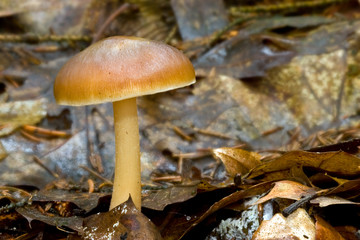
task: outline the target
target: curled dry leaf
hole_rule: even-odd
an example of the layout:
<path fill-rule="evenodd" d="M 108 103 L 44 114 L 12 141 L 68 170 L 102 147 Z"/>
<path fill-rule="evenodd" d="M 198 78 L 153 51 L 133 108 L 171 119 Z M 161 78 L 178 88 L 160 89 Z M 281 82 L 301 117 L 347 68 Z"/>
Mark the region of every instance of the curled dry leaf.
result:
<path fill-rule="evenodd" d="M 350 197 L 356 196 L 359 194 L 360 186 L 360 179 L 352 179 L 354 180 L 342 181 L 342 183 L 338 186 L 336 187 L 327 194 L 346 194 L 352 196 Z M 352 192 L 353 194 L 353 195 L 351 194 Z"/>
<path fill-rule="evenodd" d="M 221 148 L 213 149 L 213 155 L 224 163 L 227 173 L 232 177 L 239 173 L 243 175 L 247 173 L 253 168 L 261 164 L 260 160 L 261 156 L 261 155 L 255 152 L 251 152 L 241 149 L 232 148 L 226 147 Z"/>
<path fill-rule="evenodd" d="M 299 183 L 293 181 L 285 180 L 284 181 L 280 181 L 275 183 L 275 185 L 269 193 L 265 196 L 261 198 L 256 202 L 253 204 L 260 204 L 274 198 L 283 198 L 295 200 L 300 200 L 302 197 L 310 195 L 314 193 L 315 191 L 314 189 Z"/>
<path fill-rule="evenodd" d="M 0 136 L 3 136 L 9 134 L 16 129 L 21 126 L 26 124 L 29 125 L 33 125 L 39 122 L 43 118 L 45 117 L 46 113 L 46 100 L 43 98 L 37 100 L 19 101 L 4 103 L 0 104 Z"/>
<path fill-rule="evenodd" d="M 331 152 L 317 153 L 301 151 L 292 151 L 285 154 L 277 158 L 256 167 L 251 171 L 247 178 L 254 178 L 261 175 L 266 173 L 279 171 L 289 169 L 296 165 L 301 165 L 305 167 L 311 167 L 319 169 L 328 172 L 344 176 L 354 176 L 360 174 L 360 159 L 350 154 L 341 151 L 337 152 Z"/>
<path fill-rule="evenodd" d="M 275 215 L 269 220 L 264 220 L 258 229 L 254 234 L 252 240 L 282 239 L 288 239 L 311 240 L 315 240 L 315 226 L 310 217 L 304 209 L 300 208 L 286 218 L 281 214 L 279 213 Z"/>

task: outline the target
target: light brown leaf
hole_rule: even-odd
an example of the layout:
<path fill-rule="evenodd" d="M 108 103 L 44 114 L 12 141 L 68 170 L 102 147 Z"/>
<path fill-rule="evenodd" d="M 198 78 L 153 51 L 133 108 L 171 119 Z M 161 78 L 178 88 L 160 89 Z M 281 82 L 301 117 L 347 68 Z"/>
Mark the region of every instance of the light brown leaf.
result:
<path fill-rule="evenodd" d="M 315 190 L 309 187 L 293 181 L 285 180 L 284 181 L 280 181 L 275 183 L 275 185 L 269 193 L 265 196 L 261 198 L 255 203 L 253 204 L 259 204 L 267 201 L 274 198 L 283 198 L 295 200 L 299 200 L 304 196 L 310 195 L 315 192 Z"/>
<path fill-rule="evenodd" d="M 290 239 L 311 240 L 315 240 L 315 226 L 310 217 L 304 209 L 300 208 L 286 218 L 281 214 L 279 213 L 273 216 L 271 220 L 264 220 L 258 229 L 254 234 L 252 240 L 257 240 L 280 239 Z"/>
<path fill-rule="evenodd" d="M 320 207 L 326 207 L 332 205 L 347 204 L 360 205 L 360 203 L 353 202 L 349 200 L 336 196 L 321 196 L 311 200 L 310 203 L 315 204 L 319 204 Z"/>
<path fill-rule="evenodd" d="M 46 114 L 46 100 L 43 98 L 38 100 L 18 101 L 0 104 L 0 127 L 2 124 L 2 128 L 0 128 L 0 136 L 6 135 L 10 133 L 19 127 L 26 124 L 31 125 L 38 123 Z"/>
<path fill-rule="evenodd" d="M 232 148 L 226 147 L 221 148 L 213 149 L 213 155 L 224 163 L 226 170 L 230 176 L 234 177 L 237 173 L 244 174 L 248 173 L 251 169 L 261 164 L 260 160 L 261 156 L 261 155 L 255 152 L 251 152 L 241 149 Z"/>
<path fill-rule="evenodd" d="M 342 175 L 351 176 L 360 174 L 360 159 L 350 154 L 341 151 L 337 152 L 331 152 L 317 153 L 301 151 L 293 151 L 285 154 L 269 162 L 262 164 L 258 166 L 252 170 L 247 178 L 253 178 L 261 175 L 266 173 L 289 169 L 296 165 L 301 165 L 307 167 L 311 167 L 319 169 L 323 171 L 329 172 Z"/>

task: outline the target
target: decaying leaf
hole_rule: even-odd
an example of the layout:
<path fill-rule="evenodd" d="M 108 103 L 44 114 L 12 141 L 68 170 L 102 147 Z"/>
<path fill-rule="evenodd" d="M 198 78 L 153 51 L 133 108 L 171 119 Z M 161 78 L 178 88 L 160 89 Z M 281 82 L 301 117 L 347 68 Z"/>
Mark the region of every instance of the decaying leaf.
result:
<path fill-rule="evenodd" d="M 275 51 L 264 43 L 263 36 L 258 36 L 250 37 L 245 33 L 239 33 L 238 35 L 218 45 L 202 56 L 196 61 L 194 65 L 200 73 L 207 74 L 211 69 L 215 67 L 217 71 L 221 74 L 227 75 L 236 78 L 247 78 L 261 76 L 265 76 L 267 70 L 276 66 L 287 63 L 296 55 L 292 50 L 276 49 Z"/>
<path fill-rule="evenodd" d="M 73 230 L 78 231 L 82 231 L 82 225 L 83 221 L 82 219 L 75 216 L 71 217 L 64 217 L 56 216 L 49 214 L 46 215 L 36 208 L 29 206 L 28 207 L 18 208 L 16 211 L 26 218 L 31 225 L 32 220 L 37 220 L 53 226 L 60 227 L 67 227 Z"/>
<path fill-rule="evenodd" d="M 160 190 L 152 191 L 148 192 L 146 196 L 142 199 L 142 207 L 144 207 L 152 209 L 161 211 L 168 205 L 173 203 L 182 202 L 187 200 L 195 196 L 197 192 L 197 187 L 196 185 L 184 186 L 178 185 L 180 186 L 175 186 Z"/>
<path fill-rule="evenodd" d="M 261 175 L 265 173 L 273 172 L 288 169 L 296 165 L 301 165 L 305 167 L 311 167 L 319 169 L 323 171 L 346 176 L 352 176 L 360 174 L 360 159 L 350 154 L 343 152 L 332 152 L 316 153 L 300 151 L 293 151 L 285 154 L 266 163 L 260 165 L 253 169 L 247 177 L 248 178 L 253 178 Z"/>
<path fill-rule="evenodd" d="M 315 226 L 316 230 L 316 240 L 345 240 L 341 235 L 339 232 L 323 219 L 319 216 L 317 215 L 315 216 L 316 220 Z"/>
<path fill-rule="evenodd" d="M 89 217 L 84 220 L 84 226 L 83 239 L 96 240 L 100 239 L 107 240 L 123 239 L 132 240 L 138 239 L 139 240 L 157 240 L 163 239 L 153 223 L 144 215 L 140 211 L 136 209 L 130 197 L 128 201 L 107 212 L 89 216 Z"/>
<path fill-rule="evenodd" d="M 263 221 L 258 229 L 253 236 L 253 240 L 281 239 L 288 239 L 311 240 L 315 240 L 315 226 L 313 222 L 310 217 L 304 209 L 300 208 L 286 218 L 281 214 L 276 214 L 271 220 L 267 220 Z"/>
<path fill-rule="evenodd" d="M 213 149 L 213 152 L 214 156 L 218 158 L 224 163 L 226 170 L 231 177 L 233 177 L 237 174 L 239 174 L 243 175 L 247 173 L 253 168 L 261 164 L 260 160 L 261 156 L 261 155 L 257 153 L 253 152 L 245 151 L 247 150 L 232 148 L 225 147 L 221 148 Z"/>
<path fill-rule="evenodd" d="M 206 37 L 214 32 L 222 29 L 228 24 L 227 15 L 223 1 L 215 0 L 208 1 L 204 2 L 196 1 L 184 1 L 173 0 L 171 3 L 177 22 L 179 26 L 179 30 L 183 40 L 191 40 L 202 37 Z M 198 23 L 199 25 L 200 21 L 203 27 L 199 28 Z M 193 9 L 197 9 L 195 15 Z"/>
<path fill-rule="evenodd" d="M 42 98 L 37 100 L 19 101 L 0 104 L 0 136 L 3 136 L 9 134 L 16 129 L 21 126 L 26 124 L 31 125 L 38 123 L 46 114 L 46 99 Z"/>
<path fill-rule="evenodd" d="M 276 198 L 283 198 L 295 200 L 299 200 L 303 197 L 313 194 L 315 190 L 309 187 L 299 183 L 293 181 L 285 180 L 284 181 L 280 181 L 275 183 L 275 185 L 269 193 L 265 196 L 261 198 L 256 202 L 253 204 L 258 204 L 263 203 L 271 199 Z"/>
<path fill-rule="evenodd" d="M 70 202 L 74 204 L 78 207 L 86 211 L 87 212 L 89 212 L 97 206 L 99 202 L 99 199 L 106 196 L 109 196 L 109 194 L 103 193 L 88 193 L 70 192 L 67 190 L 63 190 L 54 189 L 50 190 L 42 190 L 38 192 L 37 193 L 32 199 L 34 201 L 42 202 L 53 201 L 63 201 Z"/>

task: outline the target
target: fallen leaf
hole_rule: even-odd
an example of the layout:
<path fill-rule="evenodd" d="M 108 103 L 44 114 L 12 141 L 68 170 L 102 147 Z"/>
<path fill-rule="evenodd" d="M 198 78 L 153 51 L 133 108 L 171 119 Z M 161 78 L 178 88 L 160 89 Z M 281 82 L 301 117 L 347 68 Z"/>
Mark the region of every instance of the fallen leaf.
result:
<path fill-rule="evenodd" d="M 351 197 L 358 196 L 360 188 L 360 179 L 355 179 L 353 180 L 343 181 L 343 183 L 336 187 L 327 194 L 341 194 L 342 196 L 346 194 L 347 195 L 351 195 L 348 197 Z M 351 194 L 352 193 L 354 194 Z"/>
<path fill-rule="evenodd" d="M 295 200 L 299 200 L 303 197 L 313 194 L 315 191 L 314 189 L 299 183 L 293 181 L 285 180 L 284 181 L 280 181 L 275 183 L 275 185 L 269 193 L 265 196 L 261 198 L 256 202 L 253 204 L 260 204 L 274 198 L 283 198 Z"/>
<path fill-rule="evenodd" d="M 316 215 L 315 217 L 316 221 L 315 225 L 316 231 L 316 240 L 345 240 L 341 235 L 339 232 L 323 219 L 320 216 Z"/>
<path fill-rule="evenodd" d="M 29 125 L 33 125 L 39 122 L 43 118 L 45 117 L 46 113 L 46 99 L 42 98 L 37 100 L 19 101 L 4 103 L 0 104 L 0 136 L 4 136 L 9 134 L 16 129 L 21 126 L 26 124 Z"/>
<path fill-rule="evenodd" d="M 84 219 L 83 239 L 96 240 L 108 240 L 123 239 L 132 240 L 136 239 L 143 240 L 157 240 L 163 239 L 153 223 L 137 209 L 129 197 L 129 200 L 116 207 L 108 212 L 92 215 Z"/>
<path fill-rule="evenodd" d="M 296 54 L 294 51 L 278 47 L 275 50 L 265 42 L 265 36 L 255 36 L 249 37 L 248 34 L 245 38 L 243 33 L 241 31 L 240 34 L 216 46 L 205 54 L 197 59 L 194 64 L 196 71 L 202 74 L 207 74 L 214 67 L 218 73 L 236 78 L 240 78 L 265 76 L 267 70 L 272 68 L 289 62 Z"/>
<path fill-rule="evenodd" d="M 169 187 L 165 189 L 150 191 L 147 192 L 148 195 L 143 198 L 142 201 L 142 207 L 144 207 L 155 210 L 162 211 L 167 205 L 179 202 L 182 202 L 187 200 L 197 195 L 197 185 L 185 186 L 187 185 L 178 185 L 180 186 L 175 186 Z"/>
<path fill-rule="evenodd" d="M 182 237 L 186 235 L 191 231 L 200 223 L 203 221 L 212 214 L 217 211 L 231 204 L 239 201 L 245 198 L 247 198 L 255 196 L 261 194 L 265 192 L 270 188 L 271 182 L 266 182 L 264 183 L 258 184 L 251 187 L 245 190 L 241 190 L 233 193 L 223 198 L 215 203 L 204 213 L 199 217 L 183 232 Z"/>
<path fill-rule="evenodd" d="M 349 200 L 336 196 L 321 196 L 311 200 L 310 203 L 315 204 L 319 204 L 320 207 L 326 207 L 332 205 L 346 204 L 359 205 L 360 207 L 360 203 L 353 202 Z"/>
<path fill-rule="evenodd" d="M 16 211 L 27 219 L 31 227 L 31 223 L 33 220 L 37 220 L 53 226 L 59 227 L 59 228 L 63 227 L 67 227 L 73 230 L 78 231 L 82 231 L 82 226 L 83 220 L 80 218 L 75 216 L 69 217 L 62 217 L 50 215 L 46 215 L 41 212 L 37 209 L 31 206 L 26 206 L 28 207 L 17 208 Z"/>
<path fill-rule="evenodd" d="M 315 240 L 315 226 L 313 222 L 310 217 L 304 209 L 300 208 L 286 218 L 283 215 L 279 213 L 275 215 L 269 220 L 265 220 L 261 223 L 259 228 L 254 234 L 252 240 L 257 240 L 280 239 L 288 239 L 311 240 Z"/>
<path fill-rule="evenodd" d="M 360 159 L 350 154 L 341 151 L 337 152 L 332 152 L 316 153 L 301 151 L 291 151 L 281 156 L 266 163 L 260 165 L 253 169 L 246 178 L 254 178 L 261 175 L 265 173 L 273 172 L 288 169 L 296 165 L 301 165 L 305 167 L 311 167 L 319 169 L 328 172 L 341 175 L 350 176 L 356 175 L 360 174 Z"/>
<path fill-rule="evenodd" d="M 212 151 L 214 156 L 219 159 L 224 163 L 227 173 L 232 177 L 233 177 L 237 174 L 239 174 L 243 175 L 249 172 L 249 170 L 261 164 L 260 160 L 261 156 L 261 155 L 255 152 L 251 152 L 241 149 L 225 147 L 221 148 L 217 148 Z"/>
<path fill-rule="evenodd" d="M 34 201 L 40 202 L 59 201 L 63 201 L 70 202 L 74 204 L 78 207 L 86 211 L 86 212 L 90 212 L 92 210 L 98 205 L 100 197 L 101 198 L 107 196 L 109 196 L 109 194 L 103 193 L 88 193 L 70 192 L 67 190 L 63 190 L 53 189 L 51 190 L 42 190 L 36 193 L 36 195 L 31 199 Z"/>
<path fill-rule="evenodd" d="M 204 37 L 208 36 L 214 32 L 222 29 L 228 25 L 227 12 L 225 8 L 225 4 L 221 1 L 215 1 L 210 4 L 205 2 L 191 1 L 171 1 L 172 8 L 174 12 L 181 36 L 183 40 L 193 40 L 197 38 Z M 201 22 L 203 27 L 199 28 L 198 23 Z"/>

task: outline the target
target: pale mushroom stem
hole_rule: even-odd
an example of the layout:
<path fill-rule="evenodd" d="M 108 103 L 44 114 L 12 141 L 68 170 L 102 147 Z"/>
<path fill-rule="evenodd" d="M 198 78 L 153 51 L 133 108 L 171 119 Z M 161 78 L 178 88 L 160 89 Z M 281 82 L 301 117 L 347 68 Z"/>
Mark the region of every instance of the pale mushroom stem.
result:
<path fill-rule="evenodd" d="M 110 210 L 129 199 L 129 193 L 137 209 L 141 210 L 141 181 L 140 158 L 140 150 L 139 133 L 136 98 L 129 99 L 113 102 L 115 138 L 115 171 L 113 191 L 110 207 Z"/>

